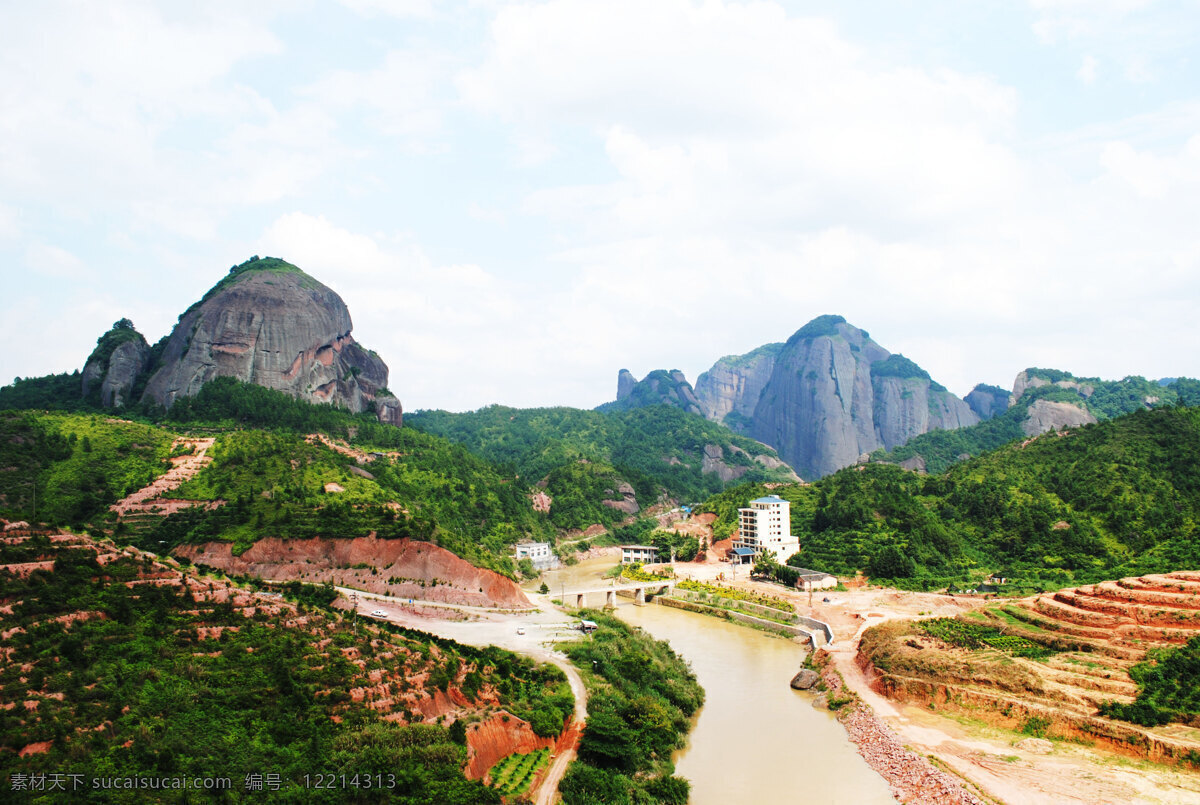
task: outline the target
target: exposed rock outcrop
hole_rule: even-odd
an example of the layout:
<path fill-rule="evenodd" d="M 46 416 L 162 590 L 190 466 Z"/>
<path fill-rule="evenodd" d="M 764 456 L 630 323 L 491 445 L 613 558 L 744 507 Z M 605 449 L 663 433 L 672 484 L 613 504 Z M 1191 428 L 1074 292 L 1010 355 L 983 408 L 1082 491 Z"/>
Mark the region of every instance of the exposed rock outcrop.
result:
<path fill-rule="evenodd" d="M 120 407 L 132 402 L 132 391 L 139 375 L 145 370 L 150 356 L 150 349 L 144 338 L 128 319 L 121 319 L 106 333 L 98 339 L 97 346 L 86 362 L 82 374 L 81 396 L 86 397 L 98 388 L 100 403 L 106 407 Z"/>
<path fill-rule="evenodd" d="M 707 418 L 726 424 L 735 430 L 741 430 L 753 414 L 762 391 L 771 376 L 777 356 L 785 345 L 781 343 L 771 343 L 758 348 L 744 355 L 724 356 L 696 380 L 695 393 Z"/>
<path fill-rule="evenodd" d="M 633 376 L 626 370 L 622 369 L 618 377 L 618 396 L 616 402 L 603 405 L 600 410 L 626 410 L 660 404 L 672 405 L 688 412 L 703 415 L 703 409 L 685 375 L 680 370 L 654 370 L 641 380 L 631 383 Z"/>
<path fill-rule="evenodd" d="M 615 494 L 620 496 L 620 499 L 607 499 L 602 501 L 603 505 L 623 512 L 630 515 L 637 514 L 640 510 L 640 506 L 637 501 L 635 491 L 632 485 L 627 482 L 622 481 L 618 486 L 614 493 L 613 490 L 607 490 L 609 494 Z"/>
<path fill-rule="evenodd" d="M 771 376 L 762 391 L 752 416 L 751 435 L 776 449 L 783 458 L 806 478 L 820 477 L 857 462 L 862 454 L 905 443 L 911 437 L 935 429 L 956 428 L 978 423 L 978 418 L 965 403 L 931 380 L 926 372 L 899 354 L 893 355 L 870 339 L 867 333 L 849 324 L 840 316 L 820 316 L 790 337 L 776 358 Z"/>
<path fill-rule="evenodd" d="M 618 375 L 618 382 L 616 398 L 619 401 L 624 399 L 630 395 L 637 383 L 637 381 L 633 374 L 627 369 L 621 369 Z"/>
<path fill-rule="evenodd" d="M 167 408 L 179 398 L 196 394 L 205 383 L 217 377 L 230 377 L 281 391 L 309 402 L 337 404 L 355 411 L 367 410 L 373 402 L 380 420 L 399 425 L 402 414 L 399 401 L 386 390 L 388 367 L 376 354 L 359 346 L 351 336 L 352 322 L 345 304 L 335 292 L 288 263 L 271 257 L 238 265 L 199 302 L 183 314 L 166 343 L 159 367 L 150 379 L 144 396 Z"/>
<path fill-rule="evenodd" d="M 1065 402 L 1057 402 L 1039 398 L 1029 405 L 1026 418 L 1022 425 L 1022 429 L 1026 436 L 1034 436 L 1052 429 L 1059 429 L 1098 422 L 1096 417 L 1084 407 Z"/>
<path fill-rule="evenodd" d="M 1014 399 L 1006 389 L 979 383 L 963 400 L 979 418 L 981 422 L 988 420 L 1008 409 L 1012 403 Z"/>

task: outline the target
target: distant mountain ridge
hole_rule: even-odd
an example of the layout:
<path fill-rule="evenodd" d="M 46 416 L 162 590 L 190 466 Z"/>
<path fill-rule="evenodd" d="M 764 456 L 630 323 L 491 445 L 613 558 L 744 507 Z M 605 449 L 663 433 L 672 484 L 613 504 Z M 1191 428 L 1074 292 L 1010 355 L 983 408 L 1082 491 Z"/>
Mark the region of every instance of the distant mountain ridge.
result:
<path fill-rule="evenodd" d="M 768 344 L 744 355 L 725 356 L 700 377 L 693 391 L 680 372 L 670 373 L 675 385 L 670 395 L 658 393 L 662 377 L 654 371 L 642 382 L 626 388 L 625 406 L 644 400 L 679 405 L 675 400 L 696 399 L 705 416 L 775 448 L 781 457 L 806 479 L 821 477 L 865 458 L 870 452 L 902 445 L 914 436 L 931 430 L 962 427 L 979 422 L 979 416 L 965 403 L 936 382 L 914 362 L 873 342 L 867 332 L 851 325 L 841 316 L 825 315 L 812 320 L 783 343 Z M 657 390 L 643 389 L 643 384 L 653 379 Z"/>
<path fill-rule="evenodd" d="M 995 386 L 978 385 L 967 397 L 967 401 L 980 416 L 981 423 L 960 430 L 921 434 L 902 446 L 872 455 L 872 459 L 903 464 L 908 468 L 940 473 L 954 463 L 999 447 L 1009 441 L 1036 436 L 1041 433 L 1100 422 L 1139 411 L 1174 405 L 1200 406 L 1200 381 L 1184 377 L 1154 381 L 1138 376 L 1129 376 L 1119 380 L 1107 381 L 1092 377 L 1077 377 L 1067 371 L 1030 367 L 1017 374 L 1011 393 Z"/>

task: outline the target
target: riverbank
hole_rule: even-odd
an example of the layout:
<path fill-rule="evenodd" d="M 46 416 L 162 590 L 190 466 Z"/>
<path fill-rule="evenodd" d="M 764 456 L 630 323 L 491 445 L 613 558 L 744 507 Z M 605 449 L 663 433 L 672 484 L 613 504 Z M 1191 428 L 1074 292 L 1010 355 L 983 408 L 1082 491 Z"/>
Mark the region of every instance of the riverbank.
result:
<path fill-rule="evenodd" d="M 861 756 L 888 784 L 897 800 L 908 805 L 987 805 L 986 801 L 967 789 L 961 779 L 938 769 L 925 758 L 905 748 L 895 733 L 858 696 L 853 696 L 853 701 L 839 711 L 839 719 Z M 817 662 L 822 666 L 821 677 L 828 689 L 827 696 L 830 700 L 840 700 L 849 693 L 840 674 L 829 663 L 827 652 L 818 652 L 824 659 Z"/>

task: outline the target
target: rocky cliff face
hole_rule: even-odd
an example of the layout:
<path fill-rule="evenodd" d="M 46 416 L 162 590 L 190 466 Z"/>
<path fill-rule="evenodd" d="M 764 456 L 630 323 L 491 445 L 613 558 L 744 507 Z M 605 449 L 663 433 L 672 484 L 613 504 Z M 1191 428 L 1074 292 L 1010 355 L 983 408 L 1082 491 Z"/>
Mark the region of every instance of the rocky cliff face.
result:
<path fill-rule="evenodd" d="M 955 428 L 978 423 L 978 418 L 965 403 L 931 380 L 925 372 L 901 355 L 893 355 L 870 339 L 867 333 L 846 323 L 841 316 L 820 316 L 789 338 L 775 359 L 773 370 L 756 403 L 750 427 L 752 436 L 774 447 L 787 462 L 806 478 L 820 477 L 857 462 L 879 448 L 903 444 L 911 437 L 937 428 Z"/>
<path fill-rule="evenodd" d="M 1051 429 L 1060 430 L 1065 427 L 1073 427 L 1097 422 L 1097 418 L 1081 405 L 1044 399 L 1037 399 L 1029 405 L 1026 418 L 1022 424 L 1022 429 L 1026 436 L 1035 436 Z"/>
<path fill-rule="evenodd" d="M 181 318 L 164 346 L 160 366 L 147 383 L 145 396 L 168 408 L 178 398 L 195 394 L 210 379 L 227 376 L 284 392 L 309 402 L 337 404 L 361 412 L 374 402 L 381 421 L 400 424 L 402 413 L 398 399 L 384 391 L 389 369 L 378 356 L 357 344 L 351 335 L 352 325 L 347 307 L 336 293 L 285 261 L 268 258 L 239 265 Z"/>
<path fill-rule="evenodd" d="M 128 319 L 122 319 L 97 340 L 97 346 L 88 359 L 83 370 L 81 393 L 84 398 L 97 391 L 100 402 L 105 407 L 120 407 L 132 402 L 132 390 L 140 374 L 145 370 L 150 354 L 150 349 L 144 338 Z"/>
<path fill-rule="evenodd" d="M 626 410 L 660 404 L 672 405 L 691 413 L 703 415 L 703 409 L 686 377 L 678 370 L 667 371 L 657 370 L 650 372 L 645 378 L 630 385 L 633 375 L 623 368 L 618 377 L 618 396 L 616 402 L 603 405 L 600 410 Z"/>
<path fill-rule="evenodd" d="M 744 355 L 726 356 L 717 361 L 710 370 L 700 375 L 695 386 L 695 394 L 707 418 L 727 425 L 736 430 L 743 430 L 753 414 L 762 391 L 772 374 L 776 358 L 784 346 L 781 342 L 766 345 Z"/>
<path fill-rule="evenodd" d="M 963 399 L 982 422 L 986 421 L 1003 412 L 1012 404 L 1013 399 L 1008 391 L 1000 387 L 983 384 L 979 384 Z"/>
<path fill-rule="evenodd" d="M 618 375 L 618 382 L 616 400 L 620 401 L 626 398 L 630 395 L 637 384 L 636 377 L 627 369 L 621 369 Z"/>

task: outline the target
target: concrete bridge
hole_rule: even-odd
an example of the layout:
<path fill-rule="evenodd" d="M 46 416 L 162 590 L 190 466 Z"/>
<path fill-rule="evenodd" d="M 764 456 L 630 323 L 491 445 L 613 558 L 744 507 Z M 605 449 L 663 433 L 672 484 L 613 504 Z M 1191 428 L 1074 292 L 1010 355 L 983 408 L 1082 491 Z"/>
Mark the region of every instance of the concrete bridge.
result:
<path fill-rule="evenodd" d="M 562 591 L 562 599 L 564 604 L 570 600 L 569 596 L 575 596 L 575 608 L 583 608 L 585 604 L 585 599 L 587 595 L 605 594 L 605 607 L 615 607 L 615 597 L 618 592 L 633 592 L 634 604 L 643 605 L 647 594 L 656 595 L 664 594 L 672 590 L 676 583 L 674 580 L 655 580 L 651 582 L 628 582 L 578 590 Z"/>

